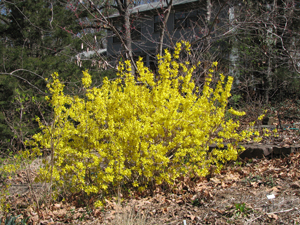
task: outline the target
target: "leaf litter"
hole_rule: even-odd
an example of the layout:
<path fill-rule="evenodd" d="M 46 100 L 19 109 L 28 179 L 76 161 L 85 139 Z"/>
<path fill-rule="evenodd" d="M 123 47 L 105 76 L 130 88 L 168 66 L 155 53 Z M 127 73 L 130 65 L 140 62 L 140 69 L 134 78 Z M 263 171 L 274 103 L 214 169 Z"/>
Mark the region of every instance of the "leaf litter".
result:
<path fill-rule="evenodd" d="M 11 195 L 6 198 L 11 207 L 8 215 L 21 215 L 19 219 L 30 217 L 29 224 L 161 224 L 186 224 L 294 224 L 300 223 L 300 152 L 295 152 L 285 157 L 275 158 L 247 159 L 230 163 L 218 174 L 214 174 L 207 178 L 193 178 L 182 177 L 177 180 L 172 188 L 165 185 L 157 185 L 143 192 L 132 191 L 129 195 L 121 195 L 107 199 L 105 207 L 101 209 L 92 208 L 93 199 L 80 202 L 82 198 L 79 194 L 70 196 L 66 199 L 59 199 L 49 205 L 44 195 L 50 187 L 42 184 L 35 184 L 31 186 L 36 196 L 30 193 L 28 177 L 34 178 L 36 174 L 34 170 L 30 172 L 30 176 L 24 171 L 20 171 L 12 179 L 4 181 L 12 183 Z M 279 136 L 271 140 L 274 144 L 290 146 L 299 142 L 299 134 L 288 130 L 282 130 Z M 275 195 L 274 199 L 268 199 L 267 195 Z M 36 205 L 36 198 L 39 204 L 38 211 Z M 268 143 L 265 138 L 262 142 Z"/>

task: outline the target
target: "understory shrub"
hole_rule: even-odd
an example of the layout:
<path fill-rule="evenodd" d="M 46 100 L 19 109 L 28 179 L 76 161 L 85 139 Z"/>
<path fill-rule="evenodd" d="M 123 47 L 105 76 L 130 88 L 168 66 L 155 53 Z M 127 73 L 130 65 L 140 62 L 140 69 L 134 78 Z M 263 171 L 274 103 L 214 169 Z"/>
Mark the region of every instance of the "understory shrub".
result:
<path fill-rule="evenodd" d="M 35 134 L 29 144 L 33 153 L 41 155 L 43 150 L 50 150 L 52 154 L 51 160 L 42 167 L 39 172 L 39 179 L 53 182 L 54 185 L 67 187 L 71 192 L 85 191 L 87 194 L 104 192 L 111 188 L 126 184 L 143 189 L 151 182 L 161 183 L 166 182 L 171 184 L 180 176 L 207 176 L 212 166 L 218 171 L 227 160 L 236 160 L 239 151 L 244 149 L 237 144 L 243 140 L 251 138 L 253 131 L 249 130 L 238 131 L 240 123 L 231 119 L 225 119 L 225 112 L 240 116 L 246 113 L 226 108 L 229 100 L 233 77 L 220 75 L 214 91 L 210 86 L 217 62 L 213 63 L 202 90 L 196 87 L 191 77 L 196 67 L 188 62 L 179 62 L 179 55 L 182 50 L 189 52 L 189 43 L 177 43 L 173 56 L 166 49 L 163 56 L 158 56 L 158 74 L 154 75 L 148 68 L 143 65 L 142 58 L 137 63 L 137 75 L 132 74 L 130 61 L 119 62 L 118 73 L 118 79 L 111 81 L 105 78 L 102 87 L 90 87 L 92 80 L 87 70 L 83 72 L 82 84 L 86 91 L 85 97 L 81 98 L 77 96 L 65 95 L 63 90 L 64 86 L 57 73 L 52 74 L 53 81 L 48 83 L 48 87 L 51 94 L 47 99 L 53 107 L 54 113 L 53 120 L 47 125 L 38 120 L 42 132 Z M 212 150 L 208 149 L 211 144 L 216 144 L 216 148 Z M 224 150 L 224 142 L 229 143 Z M 96 206 L 100 205 L 99 201 Z"/>

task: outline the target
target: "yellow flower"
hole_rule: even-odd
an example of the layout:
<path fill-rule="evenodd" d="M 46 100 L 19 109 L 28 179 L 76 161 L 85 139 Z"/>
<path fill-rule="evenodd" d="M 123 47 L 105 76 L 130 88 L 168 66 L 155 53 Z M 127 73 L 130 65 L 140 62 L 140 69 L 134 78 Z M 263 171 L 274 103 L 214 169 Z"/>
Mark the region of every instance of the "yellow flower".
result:
<path fill-rule="evenodd" d="M 94 205 L 95 208 L 99 208 L 103 207 L 103 203 L 99 200 L 95 202 Z"/>
<path fill-rule="evenodd" d="M 90 86 L 92 82 L 91 77 L 88 73 L 88 70 L 84 71 L 83 70 L 83 75 L 82 82 L 85 88 L 91 87 Z"/>
<path fill-rule="evenodd" d="M 230 108 L 228 111 L 232 114 L 234 115 L 241 116 L 246 115 L 246 113 L 242 111 L 241 112 L 233 109 L 234 108 Z"/>
<path fill-rule="evenodd" d="M 84 96 L 71 96 L 64 93 L 64 86 L 56 72 L 52 76 L 52 82 L 47 83 L 51 96 L 47 99 L 53 108 L 53 122 L 49 124 L 44 124 L 38 119 L 40 132 L 34 135 L 32 141 L 28 141 L 29 148 L 21 154 L 25 157 L 37 156 L 45 149 L 53 152 L 54 156 L 51 162 L 44 161 L 45 165 L 39 170 L 38 180 L 49 182 L 52 178 L 53 184 L 75 193 L 83 191 L 88 194 L 101 192 L 103 196 L 110 188 L 114 189 L 121 186 L 131 185 L 143 191 L 149 182 L 166 183 L 172 184 L 176 178 L 192 174 L 196 176 L 205 176 L 209 174 L 211 165 L 215 165 L 217 173 L 226 161 L 236 159 L 239 151 L 237 144 L 228 145 L 226 150 L 215 149 L 209 152 L 209 145 L 215 144 L 221 149 L 224 142 L 229 142 L 237 143 L 243 140 L 250 140 L 257 133 L 251 128 L 241 131 L 239 122 L 227 118 L 228 113 L 241 116 L 246 113 L 227 108 L 233 81 L 233 77 L 228 76 L 227 83 L 224 75 L 220 74 L 219 79 L 215 86 L 211 84 L 214 68 L 219 64 L 214 61 L 201 91 L 194 81 L 193 76 L 197 66 L 188 61 L 180 61 L 179 56 L 182 50 L 190 51 L 191 45 L 187 42 L 176 43 L 173 56 L 166 48 L 162 56 L 158 55 L 158 70 L 155 75 L 144 64 L 141 57 L 137 63 L 137 74 L 135 78 L 131 72 L 131 62 L 127 61 L 118 63 L 118 79 L 112 80 L 104 77 L 102 86 L 91 88 L 92 80 L 87 70 L 83 72 L 82 85 L 87 89 Z M 95 203 L 95 207 L 100 207 L 104 204 L 101 199 Z M 14 170 L 16 167 L 6 167 L 7 170 Z"/>
<path fill-rule="evenodd" d="M 258 119 L 258 120 L 262 120 L 265 116 L 265 114 L 263 114 L 259 116 Z"/>

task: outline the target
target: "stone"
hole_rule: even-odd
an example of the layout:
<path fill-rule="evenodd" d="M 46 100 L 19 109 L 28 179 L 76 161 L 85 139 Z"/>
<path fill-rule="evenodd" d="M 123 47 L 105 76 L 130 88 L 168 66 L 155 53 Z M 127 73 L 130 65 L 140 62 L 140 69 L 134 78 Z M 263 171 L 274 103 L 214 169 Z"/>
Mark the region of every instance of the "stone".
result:
<path fill-rule="evenodd" d="M 273 154 L 276 155 L 287 155 L 291 154 L 294 150 L 294 148 L 290 147 L 273 147 Z"/>
<path fill-rule="evenodd" d="M 262 158 L 266 156 L 268 156 L 272 154 L 272 146 L 262 145 L 245 145 L 243 146 L 247 149 L 245 151 L 240 154 L 240 158 L 244 159 L 246 158 L 250 159 L 251 158 Z"/>

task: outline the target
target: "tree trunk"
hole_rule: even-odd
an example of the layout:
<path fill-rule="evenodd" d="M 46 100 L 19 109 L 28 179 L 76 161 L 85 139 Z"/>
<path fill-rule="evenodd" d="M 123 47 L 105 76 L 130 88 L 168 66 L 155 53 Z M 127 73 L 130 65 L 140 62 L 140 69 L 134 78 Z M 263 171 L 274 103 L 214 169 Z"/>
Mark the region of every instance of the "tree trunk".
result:
<path fill-rule="evenodd" d="M 268 58 L 268 65 L 266 81 L 265 88 L 265 100 L 266 104 L 268 104 L 270 99 L 270 92 L 272 88 L 272 63 L 270 55 Z"/>
<path fill-rule="evenodd" d="M 166 1 L 167 5 L 167 11 L 166 9 L 167 13 L 164 16 L 164 22 L 163 20 L 161 31 L 159 43 L 159 54 L 162 55 L 163 51 L 163 46 L 165 31 L 168 19 L 170 14 L 173 1 L 173 0 L 168 1 L 168 0 Z"/>
<path fill-rule="evenodd" d="M 132 47 L 131 29 L 130 15 L 129 8 L 128 6 L 127 9 L 125 11 L 124 18 L 125 36 L 125 43 L 127 48 L 125 49 L 127 50 L 126 54 L 129 54 L 125 56 L 127 57 L 125 58 L 130 59 L 132 66 L 132 71 L 131 69 L 132 74 L 135 74 L 135 64 L 133 56 Z"/>
<path fill-rule="evenodd" d="M 236 37 L 233 37 L 231 41 L 232 41 L 232 46 L 229 57 L 230 61 L 229 72 L 230 75 L 234 77 L 236 84 L 240 83 L 239 82 L 239 76 L 240 74 L 238 66 L 239 58 L 239 54 L 237 46 L 237 41 Z M 232 32 L 235 33 L 236 31 L 236 30 L 234 22 L 235 18 L 235 10 L 234 6 L 229 9 L 229 21 L 230 25 L 229 29 L 232 29 Z"/>

